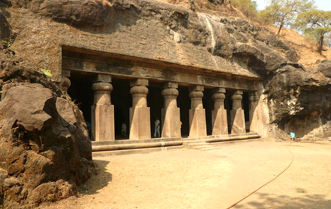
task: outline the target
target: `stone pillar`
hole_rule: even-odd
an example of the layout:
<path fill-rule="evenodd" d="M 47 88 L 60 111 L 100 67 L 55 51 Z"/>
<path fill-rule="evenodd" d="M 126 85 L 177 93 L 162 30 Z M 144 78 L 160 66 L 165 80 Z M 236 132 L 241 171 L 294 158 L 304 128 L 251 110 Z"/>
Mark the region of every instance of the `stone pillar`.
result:
<path fill-rule="evenodd" d="M 92 107 L 91 121 L 92 131 L 91 129 L 92 134 L 92 138 L 96 141 L 108 141 L 115 140 L 114 117 L 114 107 L 111 103 L 111 92 L 114 87 L 110 84 L 111 80 L 110 76 L 106 77 L 105 75 L 98 75 L 96 82 L 92 86 L 94 93 L 94 103 Z"/>
<path fill-rule="evenodd" d="M 181 127 L 180 114 L 180 110 L 177 106 L 177 97 L 179 93 L 177 89 L 179 84 L 175 83 L 169 82 L 164 85 L 164 89 L 161 93 L 164 99 L 164 107 L 162 110 L 162 138 L 182 137 L 181 136 Z"/>
<path fill-rule="evenodd" d="M 249 122 L 250 128 L 249 126 L 250 132 L 254 131 L 252 132 L 256 132 L 259 130 L 255 130 L 256 124 L 253 124 L 257 122 L 252 120 L 254 119 L 253 118 L 255 110 L 258 104 L 258 97 L 256 92 L 251 92 L 249 96 Z"/>
<path fill-rule="evenodd" d="M 189 96 L 191 99 L 191 108 L 189 111 L 190 130 L 189 135 L 190 138 L 198 137 L 207 136 L 206 120 L 205 111 L 202 102 L 204 86 L 194 86 L 194 87 L 190 87 L 190 91 Z"/>
<path fill-rule="evenodd" d="M 69 87 L 71 86 L 71 82 L 69 78 L 70 78 L 70 71 L 68 70 L 63 70 L 62 73 L 62 80 L 60 86 L 61 84 L 61 89 L 63 92 L 67 92 Z"/>
<path fill-rule="evenodd" d="M 147 105 L 147 95 L 149 91 L 147 87 L 145 86 L 148 86 L 148 80 L 146 79 L 136 79 L 130 83 L 131 87 L 130 92 L 132 95 L 132 108 L 130 108 L 130 139 L 132 140 L 149 139 L 151 138 L 150 115 L 150 109 Z"/>
<path fill-rule="evenodd" d="M 225 92 L 226 92 L 225 88 L 218 88 L 214 90 L 214 95 L 213 93 L 212 98 L 214 102 L 214 109 L 212 112 L 212 135 L 216 135 L 214 136 L 221 135 L 227 135 L 228 133 L 227 113 L 226 109 L 224 107 Z"/>
<path fill-rule="evenodd" d="M 231 121 L 232 126 L 231 129 L 231 134 L 241 134 L 246 133 L 244 111 L 242 107 L 242 96 L 243 92 L 239 90 L 237 90 L 232 96 L 232 102 Z"/>

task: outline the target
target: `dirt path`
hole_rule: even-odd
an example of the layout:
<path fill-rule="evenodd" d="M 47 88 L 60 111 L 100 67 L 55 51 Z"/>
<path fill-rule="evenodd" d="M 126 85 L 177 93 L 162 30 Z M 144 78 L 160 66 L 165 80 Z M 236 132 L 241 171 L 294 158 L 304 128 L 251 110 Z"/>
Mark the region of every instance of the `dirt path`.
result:
<path fill-rule="evenodd" d="M 276 176 L 291 164 L 294 155 L 293 164 L 280 177 L 234 207 L 235 208 L 331 208 L 331 143 L 297 143 L 279 142 L 244 141 L 232 143 L 224 143 L 217 149 L 208 151 L 190 150 L 183 150 L 121 156 L 116 156 L 95 158 L 101 169 L 100 174 L 94 177 L 85 185 L 80 187 L 85 193 L 78 198 L 73 197 L 48 206 L 40 207 L 44 209 L 62 208 L 69 209 L 77 208 L 88 209 L 168 209 L 212 209 L 227 208 Z"/>

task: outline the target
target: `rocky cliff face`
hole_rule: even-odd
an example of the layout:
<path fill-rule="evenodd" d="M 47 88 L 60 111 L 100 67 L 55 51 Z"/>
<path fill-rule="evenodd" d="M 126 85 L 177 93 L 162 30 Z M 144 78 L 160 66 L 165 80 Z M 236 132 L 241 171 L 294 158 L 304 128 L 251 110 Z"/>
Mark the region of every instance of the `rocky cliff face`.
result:
<path fill-rule="evenodd" d="M 319 137 L 327 137 L 330 133 L 330 61 L 322 62 L 317 73 L 310 73 L 297 63 L 298 58 L 296 52 L 265 28 L 244 19 L 224 14 L 236 15 L 236 11 L 225 1 L 185 1 L 115 0 L 34 0 L 28 1 L 6 0 L 0 2 L 1 9 L 0 18 L 1 39 L 7 42 L 9 37 L 17 37 L 12 47 L 23 58 L 23 62 L 16 60 L 10 54 L 1 54 L 1 66 L 0 79 L 5 96 L 0 103 L 0 135 L 1 139 L 0 162 L 0 203 L 16 206 L 23 203 L 33 205 L 45 200 L 55 200 L 70 195 L 74 190 L 71 182 L 78 184 L 87 179 L 89 173 L 86 159 L 90 158 L 90 144 L 81 113 L 60 90 L 38 71 L 28 70 L 32 67 L 36 69 L 46 68 L 52 71 L 54 81 L 59 82 L 61 77 L 62 46 L 86 49 L 122 55 L 202 69 L 209 72 L 223 73 L 229 76 L 243 76 L 250 79 L 261 79 L 263 84 L 261 88 L 262 96 L 266 97 L 269 108 L 271 127 L 275 127 L 274 136 L 288 136 L 287 132 L 295 132 L 300 137 L 310 140 Z M 45 199 L 40 199 L 39 193 L 47 194 Z"/>
<path fill-rule="evenodd" d="M 3 98 L 0 103 L 0 204 L 5 208 L 32 208 L 45 201 L 54 201 L 74 195 L 77 191 L 76 186 L 87 180 L 91 174 L 91 169 L 94 165 L 88 160 L 91 160 L 91 144 L 81 111 L 43 74 L 39 71 L 33 70 L 22 65 L 14 56 L 14 52 L 7 49 L 0 48 L 0 80 Z"/>
<path fill-rule="evenodd" d="M 318 115 L 327 119 L 329 78 L 322 75 L 308 73 L 303 67 L 296 63 L 298 59 L 296 52 L 265 28 L 237 17 L 225 16 L 215 16 L 215 10 L 223 14 L 237 15 L 236 11 L 230 6 L 228 1 L 163 1 L 135 0 L 108 0 L 98 1 L 92 0 L 76 1 L 70 0 L 62 1 L 38 0 L 26 1 L 8 0 L 2 2 L 2 7 L 8 12 L 1 15 L 9 17 L 7 13 L 11 13 L 11 18 L 7 18 L 6 25 L 17 29 L 18 35 L 14 47 L 24 55 L 27 45 L 43 49 L 41 43 L 45 43 L 45 50 L 40 52 L 48 58 L 43 57 L 38 61 L 40 55 L 36 54 L 33 59 L 26 55 L 24 59 L 41 68 L 57 68 L 54 57 L 59 55 L 56 44 L 71 45 L 77 47 L 87 48 L 151 59 L 160 60 L 234 74 L 234 75 L 257 76 L 262 78 L 270 110 L 270 121 L 286 132 L 291 131 L 300 132 L 302 136 L 310 132 L 313 128 L 325 123 L 323 119 L 311 126 L 307 124 L 307 118 Z M 37 30 L 34 34 L 24 29 L 26 19 L 30 19 L 32 24 L 48 37 L 40 37 Z M 301 131 L 296 131 L 301 121 L 312 128 Z M 29 41 L 27 37 L 43 39 L 38 44 Z M 49 31 L 55 32 L 58 36 L 49 37 Z M 57 71 L 53 70 L 54 79 L 60 76 Z M 322 70 L 326 76 L 327 70 Z M 321 66 L 327 65 L 323 62 Z"/>

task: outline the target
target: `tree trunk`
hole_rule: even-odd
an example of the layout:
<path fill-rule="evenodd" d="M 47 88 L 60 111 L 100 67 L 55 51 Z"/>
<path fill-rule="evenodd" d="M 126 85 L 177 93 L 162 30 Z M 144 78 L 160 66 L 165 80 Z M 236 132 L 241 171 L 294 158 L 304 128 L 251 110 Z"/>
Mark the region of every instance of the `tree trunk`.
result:
<path fill-rule="evenodd" d="M 322 55 L 322 51 L 324 42 L 324 35 L 321 35 L 318 42 L 318 51 L 317 49 L 318 53 Z"/>
<path fill-rule="evenodd" d="M 283 27 L 283 23 L 281 23 L 278 30 L 277 35 L 278 37 L 280 34 L 281 30 Z"/>

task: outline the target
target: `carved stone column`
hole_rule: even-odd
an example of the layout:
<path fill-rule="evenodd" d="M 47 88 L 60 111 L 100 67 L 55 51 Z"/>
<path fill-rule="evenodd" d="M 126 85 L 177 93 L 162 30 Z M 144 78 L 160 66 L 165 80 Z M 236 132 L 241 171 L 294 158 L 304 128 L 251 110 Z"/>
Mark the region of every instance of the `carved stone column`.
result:
<path fill-rule="evenodd" d="M 179 84 L 175 83 L 169 82 L 164 85 L 164 89 L 161 93 L 164 99 L 164 107 L 162 110 L 162 126 L 163 124 L 162 131 L 162 137 L 165 138 L 177 137 L 181 137 L 181 129 L 180 114 L 180 110 L 177 106 L 177 97 L 179 93 L 177 89 Z"/>
<path fill-rule="evenodd" d="M 227 135 L 228 133 L 227 113 L 225 108 L 224 107 L 225 92 L 226 92 L 225 88 L 218 88 L 216 89 L 215 90 L 213 96 L 212 94 L 212 98 L 214 101 L 214 109 L 212 112 L 212 135 Z"/>
<path fill-rule="evenodd" d="M 70 78 L 70 71 L 68 70 L 63 70 L 62 73 L 62 80 L 60 86 L 61 84 L 61 90 L 65 92 L 67 92 L 69 87 L 71 86 L 71 82 L 69 78 Z"/>
<path fill-rule="evenodd" d="M 249 116 L 250 132 L 257 132 L 256 128 L 258 124 L 255 123 L 261 123 L 261 121 L 258 122 L 256 117 L 254 117 L 254 113 L 256 108 L 258 104 L 258 97 L 256 92 L 251 92 L 249 96 Z"/>
<path fill-rule="evenodd" d="M 196 137 L 207 136 L 206 119 L 205 112 L 205 108 L 204 110 L 202 100 L 203 96 L 203 92 L 204 88 L 203 86 L 193 86 L 195 87 L 190 87 L 190 91 L 189 96 L 191 99 L 191 109 L 189 110 L 189 114 L 190 128 L 189 137 L 193 138 Z"/>
<path fill-rule="evenodd" d="M 145 139 L 149 139 L 151 138 L 150 115 L 150 109 L 147 105 L 147 95 L 149 91 L 147 87 L 145 86 L 148 86 L 148 80 L 146 79 L 137 79 L 133 81 L 132 81 L 130 85 L 131 85 L 130 93 L 132 94 L 132 108 L 130 108 L 130 139 L 132 140 Z"/>
<path fill-rule="evenodd" d="M 241 134 L 246 133 L 244 111 L 242 107 L 242 96 L 243 92 L 239 90 L 238 90 L 231 96 L 233 104 L 232 102 L 231 120 L 232 127 L 231 128 L 231 134 Z"/>
<path fill-rule="evenodd" d="M 105 79 L 100 79 L 99 75 L 97 80 L 92 86 L 94 93 L 94 103 L 92 107 L 92 137 L 95 141 L 106 141 L 115 140 L 114 117 L 114 107 L 111 103 L 111 93 L 113 86 L 109 82 L 111 81 L 111 77 L 108 77 L 107 81 L 101 81 Z"/>

